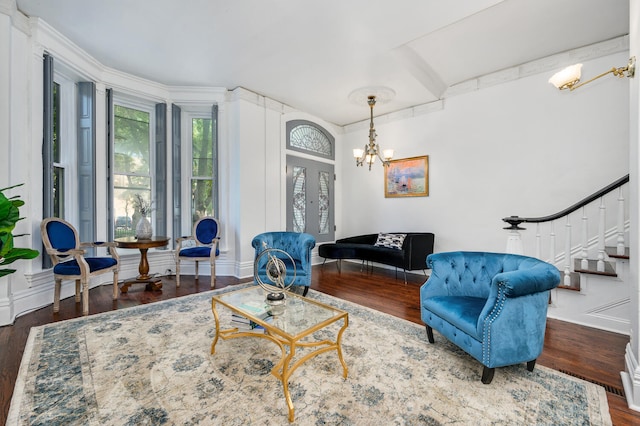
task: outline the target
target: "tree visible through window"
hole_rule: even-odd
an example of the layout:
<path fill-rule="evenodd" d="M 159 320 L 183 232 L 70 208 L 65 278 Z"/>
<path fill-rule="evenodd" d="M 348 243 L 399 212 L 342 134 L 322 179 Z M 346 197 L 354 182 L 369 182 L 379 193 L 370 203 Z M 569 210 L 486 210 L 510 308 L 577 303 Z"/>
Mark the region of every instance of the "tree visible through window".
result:
<path fill-rule="evenodd" d="M 135 225 L 142 215 L 133 201 L 137 193 L 146 201 L 151 203 L 151 156 L 150 147 L 151 133 L 150 116 L 149 112 L 114 104 L 114 169 L 113 173 L 114 183 L 114 221 L 115 237 L 135 235 Z"/>
<path fill-rule="evenodd" d="M 60 112 L 60 85 L 54 82 L 53 87 L 53 216 L 60 218 L 64 218 L 64 188 L 65 168 L 61 161 L 61 151 Z"/>
<path fill-rule="evenodd" d="M 213 216 L 213 188 L 214 162 L 213 147 L 214 149 L 212 120 L 209 118 L 192 118 L 192 166 L 191 189 L 191 202 L 192 224 L 204 216 Z"/>

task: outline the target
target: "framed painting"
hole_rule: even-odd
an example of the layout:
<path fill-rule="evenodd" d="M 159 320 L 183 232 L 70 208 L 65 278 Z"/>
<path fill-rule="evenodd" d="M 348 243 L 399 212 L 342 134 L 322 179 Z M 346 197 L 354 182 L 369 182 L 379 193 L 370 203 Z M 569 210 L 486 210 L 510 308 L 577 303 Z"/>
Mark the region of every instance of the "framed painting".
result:
<path fill-rule="evenodd" d="M 428 196 L 428 156 L 419 156 L 410 158 L 394 160 L 390 161 L 388 166 L 385 166 L 384 184 L 385 188 L 385 198 L 402 197 L 413 197 Z"/>

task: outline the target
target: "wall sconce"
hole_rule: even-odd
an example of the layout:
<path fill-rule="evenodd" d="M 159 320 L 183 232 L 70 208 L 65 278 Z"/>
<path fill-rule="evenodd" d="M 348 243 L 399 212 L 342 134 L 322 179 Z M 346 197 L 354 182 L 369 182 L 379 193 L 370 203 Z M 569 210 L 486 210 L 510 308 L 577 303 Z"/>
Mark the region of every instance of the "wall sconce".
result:
<path fill-rule="evenodd" d="M 627 66 L 618 68 L 613 67 L 609 70 L 590 79 L 584 82 L 580 83 L 581 72 L 582 64 L 577 64 L 570 66 L 555 74 L 549 79 L 549 83 L 553 84 L 557 88 L 561 90 L 568 89 L 572 91 L 578 88 L 604 76 L 610 73 L 617 77 L 621 78 L 625 75 L 630 78 L 635 76 L 635 63 L 636 61 L 635 56 L 630 58 Z"/>
<path fill-rule="evenodd" d="M 364 149 L 354 149 L 353 154 L 356 160 L 356 166 L 363 166 L 366 162 L 370 171 L 372 165 L 375 161 L 376 157 L 380 159 L 384 165 L 388 165 L 393 156 L 394 152 L 393 149 L 380 150 L 379 146 L 376 142 L 376 134 L 373 121 L 373 111 L 376 101 L 376 96 L 371 95 L 367 97 L 371 112 L 371 115 L 369 133 L 369 143 L 364 145 Z"/>

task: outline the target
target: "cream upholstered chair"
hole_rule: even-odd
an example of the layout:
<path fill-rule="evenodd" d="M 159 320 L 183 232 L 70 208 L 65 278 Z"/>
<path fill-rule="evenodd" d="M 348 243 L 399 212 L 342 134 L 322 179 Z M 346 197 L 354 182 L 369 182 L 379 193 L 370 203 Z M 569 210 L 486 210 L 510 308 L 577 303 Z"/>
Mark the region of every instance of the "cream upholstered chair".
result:
<path fill-rule="evenodd" d="M 69 223 L 62 219 L 52 217 L 41 221 L 41 234 L 44 246 L 53 263 L 53 270 L 55 282 L 53 312 L 59 312 L 59 306 L 62 280 L 75 280 L 76 286 L 75 297 L 76 303 L 80 301 L 80 292 L 82 292 L 83 310 L 83 315 L 88 315 L 89 307 L 89 282 L 91 277 L 110 272 L 113 272 L 113 300 L 118 299 L 118 274 L 120 265 L 115 242 L 80 242 L 76 229 Z M 107 247 L 110 257 L 86 257 L 84 248 Z"/>
<path fill-rule="evenodd" d="M 196 222 L 193 227 L 192 235 L 178 238 L 176 252 L 175 256 L 176 260 L 176 286 L 180 287 L 180 261 L 195 261 L 195 278 L 198 279 L 198 265 L 200 261 L 209 261 L 211 268 L 211 288 L 215 288 L 215 260 L 219 253 L 218 243 L 219 241 L 219 225 L 217 220 L 212 217 L 203 217 Z M 185 246 L 186 241 L 194 241 L 196 246 Z"/>

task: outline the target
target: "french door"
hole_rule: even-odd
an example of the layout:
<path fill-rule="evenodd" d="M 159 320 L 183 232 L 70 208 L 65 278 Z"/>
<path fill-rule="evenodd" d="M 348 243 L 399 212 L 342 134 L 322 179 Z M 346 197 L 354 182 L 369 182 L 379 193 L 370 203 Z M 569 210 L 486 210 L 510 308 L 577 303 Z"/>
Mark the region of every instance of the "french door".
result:
<path fill-rule="evenodd" d="M 334 165 L 287 155 L 287 231 L 300 232 L 305 232 L 314 236 L 317 242 L 334 241 Z"/>

